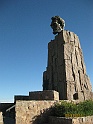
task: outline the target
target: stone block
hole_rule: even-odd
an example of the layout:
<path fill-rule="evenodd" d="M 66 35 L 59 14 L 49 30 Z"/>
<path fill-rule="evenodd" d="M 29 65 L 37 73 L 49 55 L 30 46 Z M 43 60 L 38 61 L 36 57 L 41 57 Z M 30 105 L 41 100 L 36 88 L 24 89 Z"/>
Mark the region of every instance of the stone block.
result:
<path fill-rule="evenodd" d="M 59 117 L 55 117 L 51 116 L 49 118 L 49 124 L 72 124 L 72 119 L 70 118 Z"/>
<path fill-rule="evenodd" d="M 58 100 L 59 102 L 59 93 L 57 91 L 49 90 L 43 90 L 45 91 L 41 91 L 29 92 L 29 99 L 32 100 Z"/>
<path fill-rule="evenodd" d="M 51 116 L 50 118 L 49 116 L 49 124 L 58 124 L 56 123 L 61 124 L 93 124 L 93 116 L 79 117 L 55 117 Z"/>
<path fill-rule="evenodd" d="M 29 96 L 17 95 L 14 96 L 14 100 L 16 103 L 16 100 L 29 100 Z"/>
<path fill-rule="evenodd" d="M 55 101 L 48 101 L 44 100 L 40 101 L 31 100 L 27 101 L 17 100 L 16 103 L 15 112 L 16 110 L 16 124 L 38 124 L 38 123 L 42 124 L 40 123 L 44 124 L 48 122 L 48 116 L 51 115 L 51 110 L 50 108 L 57 102 Z"/>
<path fill-rule="evenodd" d="M 75 38 L 74 40 L 74 33 L 73 32 L 69 32 L 70 38 L 70 42 L 74 42 Z"/>
<path fill-rule="evenodd" d="M 62 36 L 64 43 L 69 43 L 70 41 L 69 31 L 64 31 L 62 32 L 63 34 L 62 33 L 63 37 Z"/>
<path fill-rule="evenodd" d="M 0 112 L 0 124 L 3 124 L 3 114 L 4 113 Z"/>

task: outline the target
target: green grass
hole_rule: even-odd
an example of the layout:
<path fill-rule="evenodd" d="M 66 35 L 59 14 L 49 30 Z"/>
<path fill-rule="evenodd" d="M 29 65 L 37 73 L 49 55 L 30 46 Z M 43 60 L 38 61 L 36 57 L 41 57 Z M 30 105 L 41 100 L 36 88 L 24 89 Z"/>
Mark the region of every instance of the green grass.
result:
<path fill-rule="evenodd" d="M 91 100 L 87 100 L 83 102 L 81 102 L 77 104 L 71 103 L 73 102 L 68 103 L 65 101 L 61 101 L 61 103 L 60 103 L 54 104 L 56 105 L 52 108 L 52 112 L 53 114 L 51 115 L 59 117 L 64 117 L 68 116 L 69 117 L 76 116 L 80 117 L 81 116 L 89 116 L 93 115 L 93 101 Z"/>

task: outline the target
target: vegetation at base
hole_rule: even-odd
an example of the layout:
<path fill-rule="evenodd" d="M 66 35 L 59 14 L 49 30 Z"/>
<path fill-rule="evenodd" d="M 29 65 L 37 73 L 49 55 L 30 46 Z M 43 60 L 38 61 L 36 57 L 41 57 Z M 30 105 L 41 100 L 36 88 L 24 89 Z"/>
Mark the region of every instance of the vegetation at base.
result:
<path fill-rule="evenodd" d="M 52 108 L 52 112 L 53 114 L 51 115 L 55 116 L 60 117 L 73 117 L 74 116 L 75 118 L 75 115 L 79 117 L 83 116 L 81 117 L 85 116 L 89 116 L 93 115 L 93 101 L 91 100 L 86 100 L 86 101 L 78 103 L 79 104 L 75 104 L 72 102 L 69 103 L 65 101 L 61 101 L 61 103 L 54 104 L 56 105 Z"/>

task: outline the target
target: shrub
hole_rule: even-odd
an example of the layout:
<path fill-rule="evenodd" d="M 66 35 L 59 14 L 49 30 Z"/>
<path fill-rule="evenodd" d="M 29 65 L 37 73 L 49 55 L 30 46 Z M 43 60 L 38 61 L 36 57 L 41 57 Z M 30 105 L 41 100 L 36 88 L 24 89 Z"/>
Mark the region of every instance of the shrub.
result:
<path fill-rule="evenodd" d="M 52 111 L 53 115 L 52 113 L 53 116 L 64 117 L 67 115 L 69 116 L 73 115 L 76 116 L 74 115 L 83 116 L 88 116 L 93 115 L 93 101 L 89 100 L 83 102 L 81 102 L 77 104 L 71 103 L 73 102 L 68 103 L 65 101 L 61 101 L 61 103 L 54 104 L 56 105 L 52 108 Z"/>
<path fill-rule="evenodd" d="M 78 107 L 79 113 L 83 114 L 85 116 L 93 115 L 93 101 L 89 100 L 82 102 L 78 104 Z"/>

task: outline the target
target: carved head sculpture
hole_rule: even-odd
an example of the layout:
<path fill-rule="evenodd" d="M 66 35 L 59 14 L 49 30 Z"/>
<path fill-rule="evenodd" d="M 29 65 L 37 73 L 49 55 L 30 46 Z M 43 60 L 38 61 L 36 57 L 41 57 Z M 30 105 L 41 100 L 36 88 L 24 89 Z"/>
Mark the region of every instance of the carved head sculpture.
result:
<path fill-rule="evenodd" d="M 63 30 L 65 25 L 65 21 L 61 18 L 59 16 L 55 16 L 51 18 L 52 22 L 51 21 L 51 25 L 50 25 L 53 30 L 53 34 L 55 34 L 59 33 Z"/>

